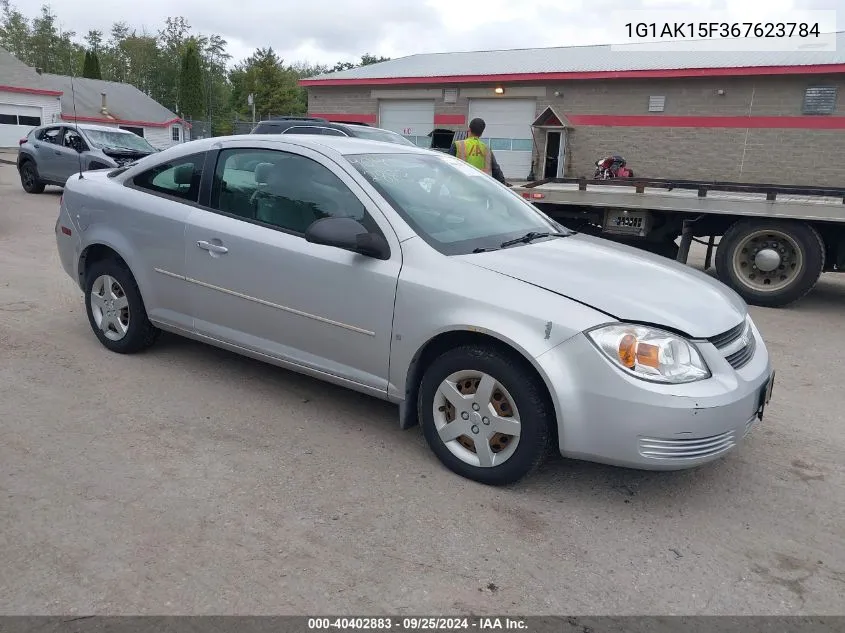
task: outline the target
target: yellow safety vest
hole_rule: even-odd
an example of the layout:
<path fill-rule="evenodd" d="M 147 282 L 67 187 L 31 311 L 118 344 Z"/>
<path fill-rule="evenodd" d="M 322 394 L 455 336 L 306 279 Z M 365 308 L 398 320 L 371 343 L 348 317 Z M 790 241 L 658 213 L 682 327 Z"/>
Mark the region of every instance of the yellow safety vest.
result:
<path fill-rule="evenodd" d="M 471 137 L 464 140 L 456 142 L 457 157 L 488 174 L 492 174 L 492 154 L 488 147 L 476 137 Z"/>

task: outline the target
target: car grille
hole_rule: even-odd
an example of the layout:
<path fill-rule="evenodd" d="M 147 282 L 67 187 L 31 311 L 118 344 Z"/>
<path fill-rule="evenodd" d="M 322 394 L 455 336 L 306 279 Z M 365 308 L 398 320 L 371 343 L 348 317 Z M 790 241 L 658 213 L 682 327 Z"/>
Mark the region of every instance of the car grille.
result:
<path fill-rule="evenodd" d="M 750 322 L 744 321 L 731 329 L 721 334 L 715 336 L 708 339 L 715 347 L 721 351 L 728 362 L 735 369 L 739 369 L 743 367 L 753 358 L 756 347 L 756 341 L 751 330 Z M 744 335 L 748 340 L 743 346 L 739 341 Z"/>
<path fill-rule="evenodd" d="M 643 457 L 657 459 L 693 459 L 711 457 L 729 450 L 736 445 L 734 430 L 703 438 L 679 439 L 639 438 L 639 452 Z"/>

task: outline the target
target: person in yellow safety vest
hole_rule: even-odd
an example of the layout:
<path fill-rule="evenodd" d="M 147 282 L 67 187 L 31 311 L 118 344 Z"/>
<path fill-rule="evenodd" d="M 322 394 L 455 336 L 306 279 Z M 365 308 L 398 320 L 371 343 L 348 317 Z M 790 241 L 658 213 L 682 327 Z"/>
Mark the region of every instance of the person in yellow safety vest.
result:
<path fill-rule="evenodd" d="M 499 166 L 491 149 L 479 139 L 487 126 L 482 118 L 475 118 L 470 122 L 467 139 L 455 142 L 451 145 L 449 153 L 492 176 L 501 183 L 509 186 Z"/>

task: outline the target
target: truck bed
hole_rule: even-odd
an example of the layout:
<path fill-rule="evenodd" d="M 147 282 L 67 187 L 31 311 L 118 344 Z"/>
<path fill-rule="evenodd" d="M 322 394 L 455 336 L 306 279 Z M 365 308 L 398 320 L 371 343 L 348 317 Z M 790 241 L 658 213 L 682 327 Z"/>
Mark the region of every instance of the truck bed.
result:
<path fill-rule="evenodd" d="M 544 204 L 636 210 L 649 210 L 698 214 L 717 214 L 755 216 L 836 222 L 845 222 L 845 189 L 787 187 L 772 185 L 755 185 L 739 183 L 710 183 L 690 181 L 677 182 L 652 180 L 646 181 L 633 179 L 624 181 L 590 181 L 570 179 L 556 179 L 551 181 L 541 181 L 512 188 L 518 193 L 535 204 Z"/>

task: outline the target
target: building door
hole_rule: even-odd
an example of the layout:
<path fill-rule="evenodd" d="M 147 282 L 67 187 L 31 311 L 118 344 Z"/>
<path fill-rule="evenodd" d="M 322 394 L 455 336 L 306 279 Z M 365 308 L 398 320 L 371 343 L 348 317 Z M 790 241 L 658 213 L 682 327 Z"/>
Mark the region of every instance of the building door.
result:
<path fill-rule="evenodd" d="M 492 149 L 505 176 L 517 180 L 526 180 L 531 170 L 533 147 L 532 124 L 536 117 L 536 99 L 483 98 L 470 100 L 469 120 L 478 117 L 484 119 L 486 126 L 483 139 Z"/>
<path fill-rule="evenodd" d="M 0 103 L 0 147 L 18 147 L 20 138 L 25 137 L 33 128 L 42 125 L 42 111 L 40 107 L 25 106 L 10 104 Z"/>
<path fill-rule="evenodd" d="M 401 134 L 419 146 L 427 147 L 432 139 L 428 136 L 434 129 L 434 100 L 381 100 L 379 104 L 379 127 Z"/>
<path fill-rule="evenodd" d="M 544 178 L 560 178 L 564 177 L 565 165 L 565 130 L 548 130 L 546 134 L 546 141 L 544 163 Z"/>

